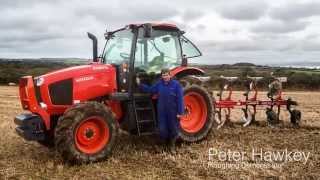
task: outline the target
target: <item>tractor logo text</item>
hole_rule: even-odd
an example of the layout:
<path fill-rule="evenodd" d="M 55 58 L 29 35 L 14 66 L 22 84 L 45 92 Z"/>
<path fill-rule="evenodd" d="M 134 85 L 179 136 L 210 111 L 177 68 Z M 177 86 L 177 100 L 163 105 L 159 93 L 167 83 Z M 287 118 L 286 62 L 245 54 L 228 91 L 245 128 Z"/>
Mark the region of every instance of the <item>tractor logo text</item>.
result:
<path fill-rule="evenodd" d="M 80 82 L 92 80 L 95 78 L 93 76 L 89 76 L 87 77 L 82 77 L 75 80 L 76 82 Z"/>
<path fill-rule="evenodd" d="M 97 66 L 99 67 L 94 67 L 91 69 L 96 70 L 103 70 L 108 69 L 108 67 L 102 66 Z"/>

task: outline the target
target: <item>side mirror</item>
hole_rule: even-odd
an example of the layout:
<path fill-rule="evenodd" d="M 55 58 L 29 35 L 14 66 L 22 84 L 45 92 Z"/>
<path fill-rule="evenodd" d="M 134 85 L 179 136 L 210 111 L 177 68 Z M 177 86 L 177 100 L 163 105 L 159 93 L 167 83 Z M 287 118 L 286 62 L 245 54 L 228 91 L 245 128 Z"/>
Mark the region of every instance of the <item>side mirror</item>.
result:
<path fill-rule="evenodd" d="M 146 38 L 150 38 L 152 33 L 152 24 L 150 23 L 145 24 L 143 25 L 144 31 L 144 37 Z"/>
<path fill-rule="evenodd" d="M 97 40 L 96 36 L 88 32 L 89 33 L 87 33 L 89 38 L 92 40 L 93 46 L 93 62 L 98 62 L 97 53 L 98 53 L 97 50 L 98 52 L 97 47 L 98 49 L 97 44 Z"/>
<path fill-rule="evenodd" d="M 185 67 L 188 66 L 188 60 L 186 56 L 187 55 L 183 55 L 181 66 Z"/>
<path fill-rule="evenodd" d="M 103 63 L 103 58 L 99 57 L 95 58 L 97 59 L 90 59 L 88 60 L 88 64 L 94 64 L 99 63 Z"/>
<path fill-rule="evenodd" d="M 104 34 L 105 39 L 107 39 L 107 38 L 109 34 L 109 31 L 108 33 L 107 28 Z"/>

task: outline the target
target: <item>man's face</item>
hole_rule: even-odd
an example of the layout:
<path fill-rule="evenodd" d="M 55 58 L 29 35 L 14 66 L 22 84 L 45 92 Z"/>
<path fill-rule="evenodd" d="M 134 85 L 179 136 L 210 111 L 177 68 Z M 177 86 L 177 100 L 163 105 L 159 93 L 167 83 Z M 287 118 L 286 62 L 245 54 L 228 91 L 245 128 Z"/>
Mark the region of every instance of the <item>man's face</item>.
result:
<path fill-rule="evenodd" d="M 166 82 L 170 81 L 171 77 L 169 73 L 163 73 L 162 75 L 162 79 Z"/>

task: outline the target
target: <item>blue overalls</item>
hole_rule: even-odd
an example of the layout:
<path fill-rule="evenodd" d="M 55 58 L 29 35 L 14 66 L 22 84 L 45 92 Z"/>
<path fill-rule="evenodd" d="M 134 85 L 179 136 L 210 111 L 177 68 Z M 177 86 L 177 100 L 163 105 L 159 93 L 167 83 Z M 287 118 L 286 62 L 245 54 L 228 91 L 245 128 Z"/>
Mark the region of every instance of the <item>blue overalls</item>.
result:
<path fill-rule="evenodd" d="M 143 84 L 142 83 L 140 87 L 143 92 L 150 93 L 158 95 L 158 100 L 157 107 L 158 117 L 160 136 L 161 139 L 172 139 L 177 137 L 180 129 L 180 124 L 177 118 L 177 115 L 182 115 L 184 112 L 183 94 L 183 90 L 181 86 L 177 80 L 171 80 L 167 82 L 161 79 L 161 80 L 157 81 L 154 85 L 150 86 Z"/>

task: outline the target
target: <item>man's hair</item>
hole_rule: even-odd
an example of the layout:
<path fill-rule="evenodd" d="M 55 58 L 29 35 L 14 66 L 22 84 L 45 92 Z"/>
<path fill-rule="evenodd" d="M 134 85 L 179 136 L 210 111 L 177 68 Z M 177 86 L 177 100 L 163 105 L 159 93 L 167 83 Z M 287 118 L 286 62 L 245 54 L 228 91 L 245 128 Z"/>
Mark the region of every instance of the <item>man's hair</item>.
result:
<path fill-rule="evenodd" d="M 166 74 L 166 73 L 170 74 L 170 70 L 167 68 L 163 68 L 161 71 L 161 75 Z"/>

